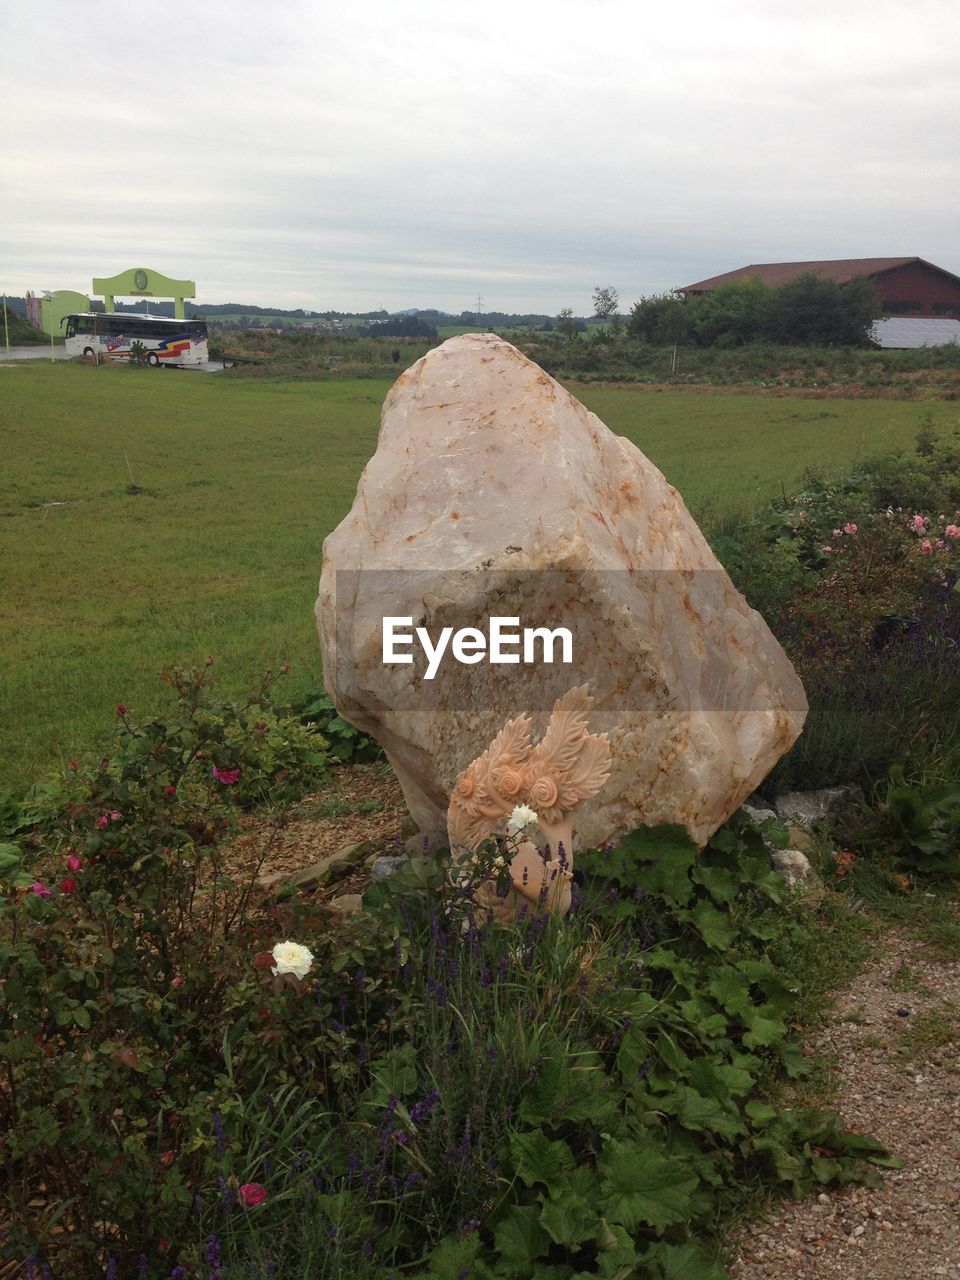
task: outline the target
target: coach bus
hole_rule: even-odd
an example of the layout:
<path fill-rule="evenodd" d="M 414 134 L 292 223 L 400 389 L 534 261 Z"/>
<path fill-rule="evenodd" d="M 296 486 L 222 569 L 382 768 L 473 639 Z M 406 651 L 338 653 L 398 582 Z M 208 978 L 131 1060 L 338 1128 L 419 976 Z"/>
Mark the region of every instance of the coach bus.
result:
<path fill-rule="evenodd" d="M 99 359 L 130 360 L 132 348 L 135 356 L 142 356 L 150 365 L 178 367 L 202 365 L 209 360 L 207 326 L 204 321 L 163 318 L 130 312 L 126 313 L 94 313 L 72 314 L 65 317 L 65 351 L 68 356 L 93 356 Z"/>

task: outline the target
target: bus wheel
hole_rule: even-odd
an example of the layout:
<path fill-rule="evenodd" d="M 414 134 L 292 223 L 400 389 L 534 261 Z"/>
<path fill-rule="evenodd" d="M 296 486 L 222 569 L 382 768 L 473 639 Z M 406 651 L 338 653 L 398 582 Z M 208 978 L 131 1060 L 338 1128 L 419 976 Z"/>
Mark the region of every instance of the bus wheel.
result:
<path fill-rule="evenodd" d="M 160 362 L 159 357 L 156 352 L 149 352 L 147 359 L 149 364 L 154 367 L 159 366 Z"/>

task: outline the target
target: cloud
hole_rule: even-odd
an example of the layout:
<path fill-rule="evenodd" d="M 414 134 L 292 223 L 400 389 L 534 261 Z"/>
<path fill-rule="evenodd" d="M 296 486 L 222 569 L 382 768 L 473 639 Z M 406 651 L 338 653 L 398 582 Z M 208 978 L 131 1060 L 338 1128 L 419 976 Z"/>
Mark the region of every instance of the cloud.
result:
<path fill-rule="evenodd" d="M 960 85 L 955 74 L 960 14 L 952 0 L 828 4 L 690 0 L 682 9 L 636 5 L 635 0 L 532 0 L 461 6 L 429 0 L 402 9 L 387 0 L 353 4 L 282 0 L 270 6 L 239 0 L 132 8 L 98 22 L 68 0 L 33 0 L 0 16 L 14 113 L 0 147 L 6 289 L 89 286 L 89 279 L 138 264 L 197 280 L 199 298 L 338 308 L 440 306 L 458 312 L 481 292 L 492 310 L 587 310 L 594 285 L 615 283 L 624 302 L 752 261 L 916 253 L 960 274 L 954 226 L 960 171 L 951 124 L 960 110 Z"/>

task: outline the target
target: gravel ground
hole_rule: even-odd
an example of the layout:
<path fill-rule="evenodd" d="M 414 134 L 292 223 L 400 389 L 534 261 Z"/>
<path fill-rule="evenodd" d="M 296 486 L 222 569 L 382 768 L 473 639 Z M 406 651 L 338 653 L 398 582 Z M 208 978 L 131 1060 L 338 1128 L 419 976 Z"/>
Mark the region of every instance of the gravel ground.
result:
<path fill-rule="evenodd" d="M 831 1276 L 851 1280 L 927 1280 L 932 1277 L 960 1278 L 960 962 L 930 959 L 930 945 L 891 932 L 880 943 L 883 954 L 867 966 L 839 996 L 827 1023 L 812 1044 L 835 1061 L 839 1086 L 836 1105 L 849 1129 L 874 1135 L 906 1163 L 902 1169 L 883 1172 L 879 1190 L 859 1187 L 775 1205 L 764 1220 L 739 1228 L 731 1242 L 730 1271 L 739 1280 L 821 1280 Z"/>

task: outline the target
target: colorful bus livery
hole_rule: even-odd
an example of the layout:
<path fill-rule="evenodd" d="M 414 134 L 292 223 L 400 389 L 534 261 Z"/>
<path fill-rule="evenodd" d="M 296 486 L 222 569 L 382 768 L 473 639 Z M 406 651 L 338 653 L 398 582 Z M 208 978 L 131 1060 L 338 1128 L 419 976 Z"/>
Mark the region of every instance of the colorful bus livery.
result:
<path fill-rule="evenodd" d="M 188 367 L 206 364 L 209 358 L 207 327 L 205 321 L 172 319 L 142 315 L 137 313 L 84 313 L 65 316 L 65 351 L 68 356 L 92 356 L 98 359 L 129 360 L 135 342 L 144 351 L 148 363 L 154 366 Z"/>

